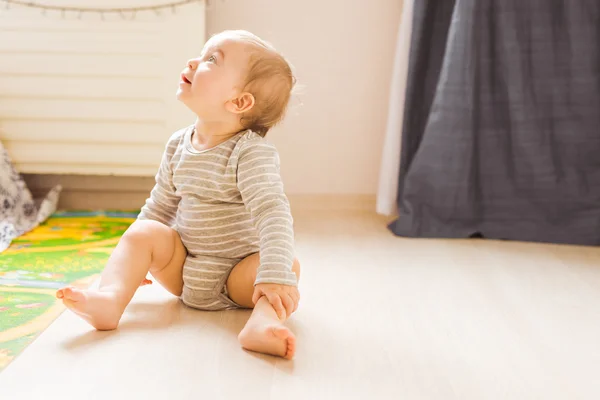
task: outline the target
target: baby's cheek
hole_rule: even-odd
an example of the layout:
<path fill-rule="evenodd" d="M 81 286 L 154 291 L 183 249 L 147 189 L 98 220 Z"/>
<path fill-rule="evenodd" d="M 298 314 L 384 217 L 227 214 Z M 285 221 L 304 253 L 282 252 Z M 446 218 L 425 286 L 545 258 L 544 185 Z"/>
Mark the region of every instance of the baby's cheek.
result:
<path fill-rule="evenodd" d="M 215 85 L 211 84 L 211 80 L 204 76 L 200 76 L 195 79 L 192 85 L 193 92 L 200 94 L 201 93 L 205 93 L 209 92 L 210 93 L 213 89 L 211 88 Z"/>
<path fill-rule="evenodd" d="M 200 84 L 200 82 L 194 82 L 196 83 L 192 85 L 192 91 L 191 89 L 192 96 L 198 99 L 201 99 L 209 95 L 206 92 L 206 88 L 205 86 Z"/>

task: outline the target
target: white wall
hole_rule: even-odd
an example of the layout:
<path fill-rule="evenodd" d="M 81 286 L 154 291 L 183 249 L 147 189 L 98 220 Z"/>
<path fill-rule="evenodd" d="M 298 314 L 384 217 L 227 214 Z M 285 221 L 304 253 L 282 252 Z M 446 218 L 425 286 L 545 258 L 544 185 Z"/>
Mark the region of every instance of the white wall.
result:
<path fill-rule="evenodd" d="M 287 191 L 293 194 L 376 194 L 389 95 L 389 87 L 402 0 L 212 0 L 207 10 L 207 27 L 209 35 L 225 29 L 247 29 L 273 43 L 295 66 L 300 83 L 305 87 L 301 100 L 304 105 L 298 106 L 299 100 L 295 100 L 285 123 L 269 136 L 281 152 L 282 168 Z"/>
<path fill-rule="evenodd" d="M 136 20 L 124 20 L 118 15 L 106 16 L 104 21 L 97 15 L 84 15 L 81 20 L 72 12 L 63 19 L 56 13 L 43 16 L 38 12 L 15 6 L 6 11 L 2 5 L 0 11 L 0 137 L 21 173 L 128 175 L 154 176 L 166 141 L 177 128 L 194 121 L 192 116 L 175 98 L 180 73 L 187 59 L 201 48 L 205 33 L 203 4 L 193 4 L 184 7 L 174 16 L 170 10 L 157 16 L 152 13 L 138 13 Z M 78 5 L 84 7 L 124 5 L 121 0 L 54 0 L 52 4 Z M 146 5 L 165 2 L 161 0 L 127 0 L 127 5 Z"/>
<path fill-rule="evenodd" d="M 9 149 L 22 173 L 79 173 L 153 176 L 166 138 L 178 127 L 193 121 L 183 106 L 174 99 L 179 70 L 187 58 L 199 53 L 204 41 L 202 7 L 194 3 L 174 17 L 160 20 L 151 15 L 131 23 L 118 20 L 102 22 L 90 16 L 81 21 L 56 17 L 0 10 L 0 138 Z M 402 0 L 211 0 L 206 15 L 208 34 L 231 28 L 248 29 L 270 41 L 292 61 L 305 93 L 294 100 L 285 123 L 268 136 L 280 149 L 286 189 L 291 194 L 376 194 L 397 30 Z M 127 4 L 147 4 L 163 0 L 128 0 Z M 56 0 L 53 4 L 73 4 L 72 0 Z M 83 0 L 77 4 L 100 4 L 95 0 Z M 122 4 L 117 0 L 103 0 L 103 4 Z"/>

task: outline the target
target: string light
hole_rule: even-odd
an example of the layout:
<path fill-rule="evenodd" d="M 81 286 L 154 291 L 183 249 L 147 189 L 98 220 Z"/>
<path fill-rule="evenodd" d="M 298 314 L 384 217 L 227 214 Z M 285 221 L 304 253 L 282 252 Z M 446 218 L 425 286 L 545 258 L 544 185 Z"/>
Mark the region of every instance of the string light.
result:
<path fill-rule="evenodd" d="M 55 11 L 60 12 L 62 17 L 65 18 L 66 14 L 70 12 L 76 13 L 80 20 L 84 13 L 94 13 L 99 14 L 102 20 L 105 20 L 105 15 L 117 14 L 124 18 L 126 14 L 131 13 L 131 19 L 134 19 L 138 12 L 144 12 L 149 11 L 153 12 L 158 16 L 162 15 L 161 11 L 170 9 L 174 15 L 178 7 L 193 3 L 203 4 L 206 0 L 186 0 L 172 1 L 167 3 L 149 6 L 126 7 L 112 8 L 108 8 L 64 6 L 59 6 L 40 4 L 26 0 L 3 0 L 5 3 L 5 9 L 10 9 L 11 5 L 36 9 L 41 10 L 42 15 L 46 15 L 50 11 Z"/>

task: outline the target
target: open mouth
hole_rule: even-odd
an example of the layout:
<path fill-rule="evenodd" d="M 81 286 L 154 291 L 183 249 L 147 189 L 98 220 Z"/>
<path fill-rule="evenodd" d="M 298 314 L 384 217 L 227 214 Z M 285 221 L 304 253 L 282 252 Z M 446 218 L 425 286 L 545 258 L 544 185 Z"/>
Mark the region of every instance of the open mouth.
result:
<path fill-rule="evenodd" d="M 191 81 L 190 81 L 185 77 L 186 76 L 182 74 L 181 77 L 181 79 L 184 83 L 191 84 Z"/>

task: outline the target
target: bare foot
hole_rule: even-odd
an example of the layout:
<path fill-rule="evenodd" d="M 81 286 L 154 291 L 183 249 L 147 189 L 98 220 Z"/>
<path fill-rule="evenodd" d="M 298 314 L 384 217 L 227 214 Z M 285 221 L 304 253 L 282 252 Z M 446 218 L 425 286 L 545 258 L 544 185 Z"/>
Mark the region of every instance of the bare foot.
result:
<path fill-rule="evenodd" d="M 111 292 L 102 292 L 95 290 L 82 290 L 72 287 L 67 287 L 57 291 L 56 297 L 63 300 L 64 305 L 95 328 L 99 330 L 115 330 L 123 312 L 115 294 Z"/>
<path fill-rule="evenodd" d="M 251 318 L 238 336 L 240 343 L 244 349 L 256 352 L 282 357 L 289 360 L 293 358 L 296 348 L 296 339 L 293 333 L 286 327 L 275 321 L 268 319 Z"/>

